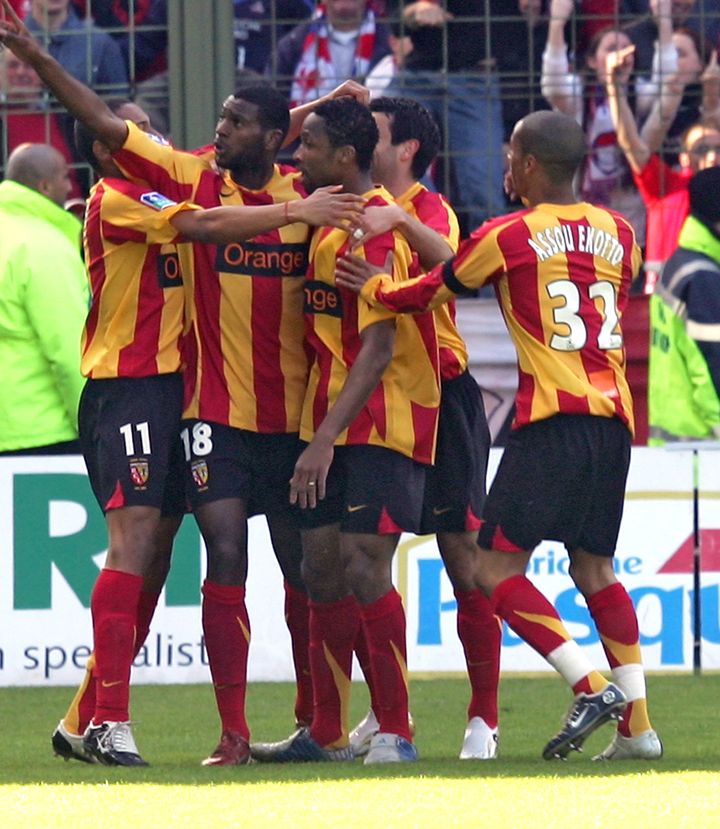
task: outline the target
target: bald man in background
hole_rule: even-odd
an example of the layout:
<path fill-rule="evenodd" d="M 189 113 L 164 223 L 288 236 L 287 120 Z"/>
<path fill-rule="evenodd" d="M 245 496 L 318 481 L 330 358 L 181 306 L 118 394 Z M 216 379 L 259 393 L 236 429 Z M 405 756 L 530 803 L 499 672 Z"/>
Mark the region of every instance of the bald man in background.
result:
<path fill-rule="evenodd" d="M 5 180 L 0 185 L 0 311 L 0 404 L 0 454 L 58 454 L 78 452 L 77 435 L 77 407 L 84 380 L 80 372 L 80 337 L 88 306 L 87 282 L 80 252 L 80 221 L 62 208 L 71 188 L 67 163 L 57 150 L 47 144 L 22 144 L 8 158 Z"/>

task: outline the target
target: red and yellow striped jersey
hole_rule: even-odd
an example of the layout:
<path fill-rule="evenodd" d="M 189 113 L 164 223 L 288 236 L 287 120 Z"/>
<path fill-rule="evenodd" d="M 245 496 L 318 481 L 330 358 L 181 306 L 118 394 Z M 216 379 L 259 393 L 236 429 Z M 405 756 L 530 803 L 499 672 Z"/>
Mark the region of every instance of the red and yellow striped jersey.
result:
<path fill-rule="evenodd" d="M 175 242 L 178 235 L 168 219 L 189 206 L 174 203 L 138 184 L 118 178 L 103 178 L 92 188 L 86 210 L 83 241 L 91 291 L 91 305 L 82 337 L 82 374 L 92 378 L 142 377 L 179 371 L 181 367 L 180 340 L 183 328 L 183 281 Z"/>
<path fill-rule="evenodd" d="M 435 231 L 444 238 L 454 252 L 458 249 L 460 235 L 457 217 L 447 201 L 441 194 L 431 191 L 420 182 L 416 182 L 404 193 L 397 198 L 398 204 L 412 216 Z M 454 300 L 452 300 L 435 309 L 435 313 L 440 359 L 440 371 L 442 380 L 450 380 L 462 374 L 468 366 L 468 355 L 466 345 L 455 323 L 456 313 Z M 420 264 L 415 256 L 410 273 L 411 278 L 422 272 Z"/>
<path fill-rule="evenodd" d="M 297 223 L 240 242 L 224 245 L 193 243 L 189 269 L 193 277 L 188 310 L 193 329 L 186 339 L 186 417 L 199 418 L 257 432 L 278 433 L 298 431 L 307 374 L 307 358 L 304 346 L 303 289 L 309 242 L 309 227 Z M 229 175 L 218 172 L 207 154 L 199 156 L 156 143 L 130 124 L 128 138 L 123 148 L 114 155 L 116 161 L 129 176 L 147 181 L 173 199 L 188 199 L 205 208 L 227 205 L 265 205 L 299 199 L 304 195 L 297 170 L 276 164 L 271 180 L 259 192 L 239 187 Z"/>
<path fill-rule="evenodd" d="M 437 338 L 433 314 L 426 314 L 421 324 L 410 316 L 401 316 L 396 319 L 396 336 L 392 360 L 362 411 L 336 441 L 337 445 L 378 445 L 392 449 L 423 463 L 431 463 L 434 456 L 439 400 L 439 376 Z M 383 320 L 395 318 L 393 313 L 374 309 L 350 291 L 337 287 L 335 283 L 335 265 L 337 258 L 348 251 L 348 233 L 331 227 L 316 230 L 312 240 L 308 273 L 305 285 L 305 314 L 308 342 L 314 355 L 304 404 L 300 435 L 309 442 L 336 399 L 361 348 L 360 334 L 366 327 Z M 372 237 L 353 253 L 380 267 L 384 266 L 388 251 L 393 253 L 393 279 L 405 280 L 413 257 L 405 239 L 397 231 Z M 368 206 L 382 205 L 393 199 L 383 187 L 376 187 L 364 195 Z"/>
<path fill-rule="evenodd" d="M 544 204 L 489 221 L 475 231 L 452 260 L 401 286 L 390 282 L 387 276 L 376 276 L 365 284 L 361 295 L 398 313 L 430 309 L 461 293 L 474 290 L 486 283 L 493 284 L 518 355 L 519 384 L 514 428 L 561 413 L 617 416 L 633 430 L 632 400 L 625 372 L 625 354 L 620 320 L 628 300 L 628 287 L 640 268 L 640 254 L 631 225 L 619 213 L 585 203 L 567 205 Z"/>

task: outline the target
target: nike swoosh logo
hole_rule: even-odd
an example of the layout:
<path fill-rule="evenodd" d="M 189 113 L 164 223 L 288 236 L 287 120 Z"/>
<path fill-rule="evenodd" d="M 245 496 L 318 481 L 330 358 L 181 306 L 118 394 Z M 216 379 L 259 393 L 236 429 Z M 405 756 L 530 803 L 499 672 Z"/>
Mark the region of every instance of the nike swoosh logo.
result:
<path fill-rule="evenodd" d="M 100 685 L 104 688 L 108 688 L 123 684 L 123 680 L 113 681 L 108 682 L 108 681 L 103 680 Z"/>
<path fill-rule="evenodd" d="M 368 506 L 367 504 L 364 504 L 360 505 L 348 505 L 347 510 L 349 513 L 353 513 L 364 509 Z"/>
<path fill-rule="evenodd" d="M 436 517 L 437 516 L 444 514 L 452 510 L 454 508 L 450 507 L 444 508 L 440 508 L 434 507 L 433 509 L 433 513 Z"/>

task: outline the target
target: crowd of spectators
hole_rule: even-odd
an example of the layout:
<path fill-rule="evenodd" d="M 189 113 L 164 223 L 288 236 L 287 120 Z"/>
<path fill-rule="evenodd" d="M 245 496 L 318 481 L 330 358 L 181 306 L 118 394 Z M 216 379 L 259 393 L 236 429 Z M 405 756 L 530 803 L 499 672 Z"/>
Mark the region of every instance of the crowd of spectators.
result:
<path fill-rule="evenodd" d="M 633 288 L 650 293 L 688 212 L 687 184 L 697 171 L 717 164 L 720 123 L 720 8 L 716 0 L 324 0 L 233 0 L 235 55 L 238 74 L 261 75 L 286 93 L 292 104 L 309 102 L 348 77 L 367 81 L 373 95 L 390 94 L 416 98 L 432 112 L 442 133 L 443 149 L 423 181 L 450 197 L 465 236 L 487 218 L 512 209 L 511 197 L 503 192 L 503 167 L 509 135 L 515 122 L 530 111 L 553 108 L 574 116 L 586 131 L 589 152 L 578 185 L 585 200 L 617 209 L 630 219 L 646 252 L 646 268 Z M 127 97 L 140 101 L 158 129 L 168 134 L 167 0 L 12 0 L 17 12 L 67 70 L 108 98 Z M 35 73 L 6 52 L 0 55 L 0 97 L 3 115 L 0 133 L 0 165 L 16 146 L 31 139 L 52 144 L 72 165 L 73 197 L 86 194 L 90 177 L 74 154 L 70 123 L 43 89 Z"/>

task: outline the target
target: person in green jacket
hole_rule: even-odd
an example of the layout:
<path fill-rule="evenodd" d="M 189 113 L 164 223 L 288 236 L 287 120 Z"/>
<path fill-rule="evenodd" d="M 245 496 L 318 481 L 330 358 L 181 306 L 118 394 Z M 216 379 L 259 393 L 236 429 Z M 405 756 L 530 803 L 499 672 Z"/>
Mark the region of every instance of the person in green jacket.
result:
<path fill-rule="evenodd" d="M 0 185 L 0 389 L 0 454 L 52 454 L 79 452 L 77 441 L 77 411 L 80 394 L 85 381 L 80 372 L 80 338 L 88 307 L 87 279 L 80 251 L 80 221 L 62 207 L 71 189 L 66 161 L 58 151 L 46 144 L 24 144 L 15 149 L 8 159 L 5 179 Z"/>
<path fill-rule="evenodd" d="M 649 443 L 656 444 L 668 441 L 714 439 L 720 441 L 720 167 L 712 167 L 696 174 L 689 182 L 690 214 L 682 228 L 677 249 L 665 266 L 650 302 L 651 337 L 648 391 L 650 436 Z"/>

